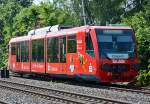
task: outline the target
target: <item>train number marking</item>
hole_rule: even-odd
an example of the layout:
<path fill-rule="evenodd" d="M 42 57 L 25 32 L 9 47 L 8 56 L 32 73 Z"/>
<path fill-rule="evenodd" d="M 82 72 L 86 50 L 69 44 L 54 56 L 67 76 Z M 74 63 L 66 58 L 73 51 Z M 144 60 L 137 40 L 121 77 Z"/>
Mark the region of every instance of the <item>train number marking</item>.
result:
<path fill-rule="evenodd" d="M 58 71 L 58 69 L 54 67 L 48 65 L 48 71 Z"/>
<path fill-rule="evenodd" d="M 125 63 L 125 60 L 112 60 L 112 63 Z"/>

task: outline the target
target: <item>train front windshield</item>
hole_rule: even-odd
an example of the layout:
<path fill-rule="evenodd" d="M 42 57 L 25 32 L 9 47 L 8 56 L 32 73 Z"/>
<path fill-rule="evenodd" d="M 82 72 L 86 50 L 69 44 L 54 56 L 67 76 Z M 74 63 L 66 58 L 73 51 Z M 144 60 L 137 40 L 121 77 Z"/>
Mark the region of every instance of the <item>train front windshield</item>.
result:
<path fill-rule="evenodd" d="M 96 29 L 96 32 L 98 41 L 100 56 L 103 58 L 113 58 L 109 55 L 114 54 L 125 55 L 127 59 L 128 58 L 134 58 L 135 54 L 135 42 L 133 37 L 133 33 L 132 30 L 111 30 L 109 29 L 105 30 L 100 29 Z"/>

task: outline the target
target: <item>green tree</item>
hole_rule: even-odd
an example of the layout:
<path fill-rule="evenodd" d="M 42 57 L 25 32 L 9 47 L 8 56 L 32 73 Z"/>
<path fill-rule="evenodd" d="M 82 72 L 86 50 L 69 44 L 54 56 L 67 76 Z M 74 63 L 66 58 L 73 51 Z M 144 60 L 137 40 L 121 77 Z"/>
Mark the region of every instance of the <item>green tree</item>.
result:
<path fill-rule="evenodd" d="M 141 69 L 148 69 L 148 66 L 150 63 L 149 64 L 150 58 L 150 27 L 148 23 L 145 18 L 145 13 L 141 12 L 136 14 L 135 15 L 124 19 L 123 22 L 128 25 L 132 27 L 135 31 L 138 42 L 139 48 L 139 54 L 141 66 Z"/>
<path fill-rule="evenodd" d="M 0 3 L 0 12 L 1 10 L 0 17 L 0 27 L 1 25 L 0 29 L 1 37 L 0 51 L 1 49 L 0 54 L 1 52 L 0 57 L 1 57 L 0 60 L 0 67 L 6 67 L 7 65 L 8 54 L 6 53 L 8 53 L 8 49 L 7 46 L 10 39 L 14 30 L 13 31 L 13 26 L 14 24 L 13 19 L 16 15 L 16 14 L 20 12 L 20 11 L 23 7 L 23 5 L 21 5 L 21 1 L 22 3 L 27 1 L 23 0 L 1 0 Z M 26 5 L 26 6 L 30 6 L 28 5 L 30 4 Z"/>
<path fill-rule="evenodd" d="M 42 3 L 39 5 L 33 5 L 27 8 L 22 9 L 20 13 L 18 13 L 14 19 L 13 29 L 14 27 L 13 35 L 19 34 L 17 35 L 23 35 L 27 34 L 28 31 L 32 29 L 41 27 L 50 26 L 58 24 L 69 25 L 75 25 L 77 23 L 75 18 L 73 17 L 67 12 L 61 8 L 55 8 L 53 4 L 49 3 Z"/>
<path fill-rule="evenodd" d="M 16 0 L 17 4 L 18 2 L 20 6 L 21 5 L 23 7 L 28 7 L 32 5 L 33 1 L 34 0 Z"/>
<path fill-rule="evenodd" d="M 145 11 L 145 7 L 147 4 L 149 0 L 125 0 L 124 4 L 125 8 L 125 13 L 123 14 L 127 17 L 128 16 L 132 16 L 136 13 L 140 12 L 141 11 Z"/>
<path fill-rule="evenodd" d="M 38 6 L 34 5 L 32 6 L 31 6 L 27 8 L 22 9 L 20 12 L 21 13 L 19 13 L 14 17 L 13 22 L 14 22 L 13 27 L 14 31 L 13 32 L 13 36 L 17 35 L 18 36 L 26 35 L 29 30 L 34 29 L 35 26 L 38 18 L 39 13 L 38 8 Z"/>
<path fill-rule="evenodd" d="M 123 13 L 124 12 L 123 3 L 126 0 L 84 0 L 84 5 L 86 16 L 86 20 L 88 24 L 93 23 L 97 24 L 98 25 L 106 25 L 108 23 L 113 23 L 120 22 L 121 20 L 121 16 Z M 68 0 L 61 0 L 61 1 L 61 5 L 63 3 L 62 1 L 64 1 L 65 4 L 66 2 L 66 1 L 70 2 L 70 5 L 69 5 L 71 9 L 70 9 L 76 16 L 76 18 L 80 19 L 81 23 L 82 24 L 83 24 L 83 20 L 82 5 L 81 0 L 70 0 L 72 1 Z M 58 1 L 56 3 L 59 1 L 57 0 L 54 1 Z"/>

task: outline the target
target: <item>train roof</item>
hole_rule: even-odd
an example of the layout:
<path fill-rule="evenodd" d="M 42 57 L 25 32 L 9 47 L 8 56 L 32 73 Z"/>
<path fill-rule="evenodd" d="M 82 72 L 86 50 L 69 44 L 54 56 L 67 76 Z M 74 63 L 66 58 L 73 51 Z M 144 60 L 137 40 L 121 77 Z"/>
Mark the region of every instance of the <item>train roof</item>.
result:
<path fill-rule="evenodd" d="M 21 37 L 16 37 L 11 39 L 9 42 L 10 43 L 16 42 L 25 41 L 29 40 L 31 38 L 28 36 L 19 36 Z"/>
<path fill-rule="evenodd" d="M 56 36 L 60 36 L 70 34 L 74 34 L 79 31 L 85 31 L 89 29 L 133 29 L 131 27 L 125 26 L 83 26 L 79 27 L 76 27 L 68 29 L 63 29 L 59 31 L 49 32 L 47 34 L 35 35 L 31 35 L 16 37 L 11 39 L 9 43 L 19 42 L 22 41 L 26 41 L 32 39 L 32 40 L 36 39 L 40 39 L 46 37 Z"/>
<path fill-rule="evenodd" d="M 127 26 L 90 26 L 93 28 L 106 29 L 133 29 L 131 27 Z"/>

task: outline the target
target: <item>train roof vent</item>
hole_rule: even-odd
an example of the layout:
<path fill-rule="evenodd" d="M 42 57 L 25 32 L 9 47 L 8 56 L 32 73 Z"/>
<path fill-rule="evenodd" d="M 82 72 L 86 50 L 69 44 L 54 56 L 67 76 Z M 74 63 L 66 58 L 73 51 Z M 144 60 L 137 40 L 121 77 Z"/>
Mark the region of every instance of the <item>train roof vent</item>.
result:
<path fill-rule="evenodd" d="M 69 26 L 59 25 L 53 25 L 55 26 L 51 26 L 50 30 L 51 32 L 55 32 L 65 29 L 73 28 L 73 26 Z"/>
<path fill-rule="evenodd" d="M 28 35 L 42 35 L 43 33 L 43 35 L 47 34 L 48 31 L 49 33 L 51 26 L 49 26 L 47 27 L 40 28 L 38 29 L 32 30 L 28 32 Z"/>
<path fill-rule="evenodd" d="M 73 28 L 73 26 L 67 26 L 59 25 L 55 25 L 53 26 L 49 26 L 37 29 L 29 31 L 28 34 L 29 35 L 42 35 L 43 34 L 44 35 L 48 33 L 49 32 L 56 32 L 64 29 Z"/>

